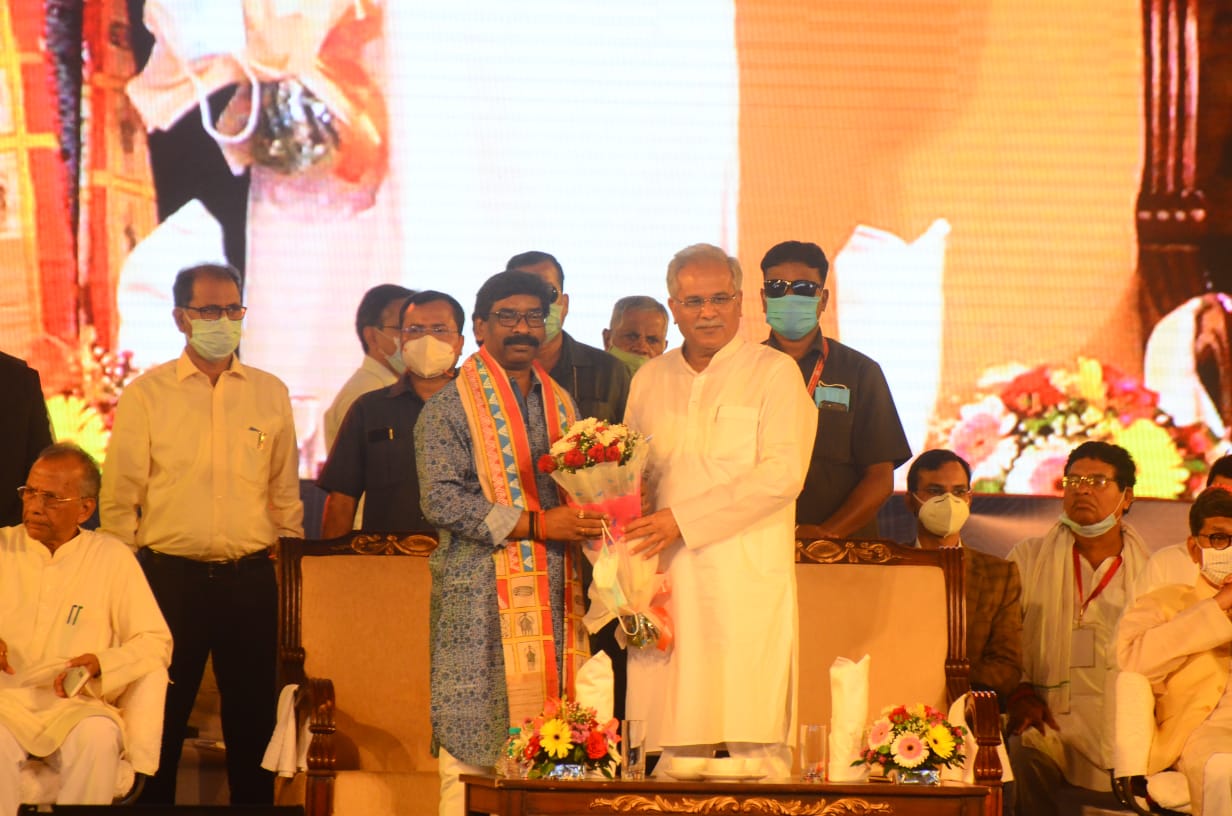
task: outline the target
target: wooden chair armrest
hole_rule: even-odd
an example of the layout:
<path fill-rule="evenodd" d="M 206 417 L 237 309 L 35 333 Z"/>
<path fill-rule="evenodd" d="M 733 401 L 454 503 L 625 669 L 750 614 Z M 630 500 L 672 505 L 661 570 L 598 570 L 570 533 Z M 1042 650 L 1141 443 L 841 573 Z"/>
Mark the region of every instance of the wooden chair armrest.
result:
<path fill-rule="evenodd" d="M 336 761 L 333 741 L 336 730 L 335 717 L 335 694 L 331 679 L 309 677 L 301 684 L 296 702 L 296 725 L 301 728 L 306 719 L 311 737 L 307 754 L 308 773 L 334 773 Z"/>
<path fill-rule="evenodd" d="M 990 792 L 985 802 L 985 816 L 999 816 L 1002 811 L 1002 779 L 1003 771 L 997 749 L 1001 742 L 1000 711 L 996 693 L 989 691 L 972 691 L 968 693 L 964 715 L 973 730 L 977 745 L 973 774 L 975 784 L 987 786 Z"/>
<path fill-rule="evenodd" d="M 1134 786 L 1136 781 L 1145 779 L 1139 776 L 1116 776 L 1114 772 L 1110 771 L 1112 790 L 1120 804 L 1134 813 L 1143 816 L 1151 816 L 1152 811 L 1142 808 L 1134 794 Z"/>

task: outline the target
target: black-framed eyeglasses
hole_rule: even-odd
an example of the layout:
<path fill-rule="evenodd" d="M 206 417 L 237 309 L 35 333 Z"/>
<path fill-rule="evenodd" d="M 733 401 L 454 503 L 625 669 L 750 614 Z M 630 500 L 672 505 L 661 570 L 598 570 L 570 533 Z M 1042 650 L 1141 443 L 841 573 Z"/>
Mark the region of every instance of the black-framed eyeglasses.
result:
<path fill-rule="evenodd" d="M 789 293 L 805 297 L 815 297 L 822 288 L 821 284 L 807 280 L 800 280 L 788 281 L 781 279 L 769 279 L 764 282 L 764 292 L 768 298 L 782 298 Z"/>
<path fill-rule="evenodd" d="M 1210 544 L 1211 548 L 1217 550 L 1223 550 L 1229 547 L 1232 542 L 1232 534 L 1222 533 L 1214 533 L 1210 534 L 1198 534 L 1198 537 L 1206 539 Z"/>
<path fill-rule="evenodd" d="M 489 313 L 490 317 L 494 319 L 502 326 L 510 328 L 515 327 L 524 320 L 529 328 L 539 328 L 545 326 L 546 314 L 543 309 L 533 309 L 522 312 L 512 309 L 500 309 Z"/>
<path fill-rule="evenodd" d="M 971 488 L 966 486 L 958 486 L 948 489 L 939 485 L 931 485 L 921 489 L 917 495 L 919 497 L 935 498 L 949 494 L 964 500 L 970 497 L 973 492 Z"/>
<path fill-rule="evenodd" d="M 186 306 L 181 308 L 199 314 L 201 318 L 207 321 L 217 321 L 225 314 L 228 319 L 235 321 L 243 319 L 247 310 L 246 306 L 233 304 L 227 306 L 209 305 L 201 307 Z"/>
<path fill-rule="evenodd" d="M 401 328 L 401 333 L 403 338 L 412 339 L 417 339 L 426 335 L 430 335 L 440 339 L 460 333 L 458 331 L 447 326 L 443 325 L 426 326 L 422 325 L 412 325 Z"/>
<path fill-rule="evenodd" d="M 15 489 L 22 502 L 31 502 L 40 500 L 46 505 L 61 505 L 72 501 L 76 501 L 83 497 L 59 497 L 52 493 L 28 486 L 22 486 Z"/>
<path fill-rule="evenodd" d="M 709 297 L 695 296 L 691 296 L 678 301 L 684 309 L 691 311 L 700 311 L 706 304 L 710 304 L 719 309 L 726 307 L 735 301 L 737 296 L 736 293 L 719 293 Z"/>
<path fill-rule="evenodd" d="M 1081 486 L 1087 486 L 1093 489 L 1101 489 L 1110 483 L 1115 481 L 1115 479 L 1102 474 L 1093 474 L 1095 475 L 1075 476 L 1065 476 L 1060 481 L 1063 488 L 1068 489 L 1075 489 Z"/>

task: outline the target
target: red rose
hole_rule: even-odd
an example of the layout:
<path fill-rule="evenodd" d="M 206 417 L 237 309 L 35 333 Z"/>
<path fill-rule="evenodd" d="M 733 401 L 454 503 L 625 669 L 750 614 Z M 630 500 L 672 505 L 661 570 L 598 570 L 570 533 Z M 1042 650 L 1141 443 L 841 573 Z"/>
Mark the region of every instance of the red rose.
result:
<path fill-rule="evenodd" d="M 1048 409 L 1065 402 L 1066 396 L 1053 386 L 1044 367 L 1038 367 L 1020 375 L 1005 387 L 1001 397 L 1007 409 L 1025 416 L 1040 416 Z"/>
<path fill-rule="evenodd" d="M 538 469 L 545 474 L 549 474 L 557 469 L 557 463 L 553 456 L 549 454 L 545 454 L 538 459 Z"/>
<path fill-rule="evenodd" d="M 587 457 L 591 463 L 598 463 L 604 461 L 604 454 L 605 450 L 601 445 L 595 444 L 587 451 Z"/>
<path fill-rule="evenodd" d="M 619 462 L 622 456 L 622 451 L 617 443 L 612 443 L 606 450 L 606 461 L 611 462 Z"/>
<path fill-rule="evenodd" d="M 575 448 L 563 454 L 563 462 L 564 466 L 572 468 L 579 468 L 584 466 L 586 462 L 586 457 L 581 450 Z"/>
<path fill-rule="evenodd" d="M 602 759 L 608 752 L 607 739 L 601 730 L 591 730 L 587 736 L 586 745 L 586 752 L 588 757 L 593 760 Z"/>

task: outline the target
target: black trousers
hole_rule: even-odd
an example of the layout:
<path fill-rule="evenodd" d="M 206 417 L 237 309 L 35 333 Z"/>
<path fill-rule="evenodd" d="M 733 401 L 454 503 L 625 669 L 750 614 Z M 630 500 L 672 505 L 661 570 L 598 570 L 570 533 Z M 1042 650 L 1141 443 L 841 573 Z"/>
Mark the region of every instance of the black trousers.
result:
<path fill-rule="evenodd" d="M 276 712 L 277 594 L 273 562 L 262 555 L 224 564 L 212 564 L 163 555 L 143 548 L 139 556 L 148 581 L 172 633 L 174 645 L 166 703 L 159 771 L 144 788 L 139 804 L 174 805 L 177 772 L 188 720 L 193 708 L 208 656 L 212 653 L 221 699 L 221 715 L 231 804 L 271 804 L 273 800 L 273 774 L 259 766 L 274 727 Z"/>

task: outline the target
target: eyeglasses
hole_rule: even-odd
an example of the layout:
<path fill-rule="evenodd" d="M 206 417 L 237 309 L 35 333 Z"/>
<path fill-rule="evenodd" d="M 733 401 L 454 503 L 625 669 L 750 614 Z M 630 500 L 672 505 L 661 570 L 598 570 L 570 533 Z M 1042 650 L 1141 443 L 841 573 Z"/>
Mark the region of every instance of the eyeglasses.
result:
<path fill-rule="evenodd" d="M 426 335 L 430 335 L 439 339 L 444 337 L 451 336 L 459 332 L 446 326 L 442 325 L 427 326 L 419 325 L 412 325 L 401 328 L 401 333 L 404 338 L 417 339 Z"/>
<path fill-rule="evenodd" d="M 736 300 L 736 293 L 720 293 L 709 297 L 693 296 L 677 301 L 684 309 L 691 311 L 699 311 L 708 303 L 712 305 L 717 309 L 721 309 L 727 306 Z"/>
<path fill-rule="evenodd" d="M 1209 542 L 1212 549 L 1219 550 L 1223 550 L 1229 547 L 1232 542 L 1232 535 L 1224 533 L 1214 533 L 1210 534 L 1198 534 L 1198 538 L 1204 538 Z"/>
<path fill-rule="evenodd" d="M 917 496 L 922 495 L 931 498 L 935 498 L 949 494 L 964 500 L 972 495 L 972 491 L 970 487 L 962 486 L 957 486 L 947 490 L 947 489 L 939 485 L 932 485 L 923 488 Z"/>
<path fill-rule="evenodd" d="M 1068 490 L 1072 490 L 1084 485 L 1098 490 L 1115 481 L 1115 478 L 1100 474 L 1095 474 L 1086 476 L 1065 476 L 1060 480 L 1062 487 Z"/>
<path fill-rule="evenodd" d="M 493 318 L 502 326 L 512 328 L 517 326 L 524 319 L 529 328 L 539 328 L 545 325 L 546 313 L 541 309 L 533 309 L 522 312 L 511 309 L 501 309 L 488 313 Z"/>
<path fill-rule="evenodd" d="M 246 315 L 247 307 L 236 304 L 226 306 L 210 305 L 200 307 L 184 306 L 185 310 L 196 312 L 206 321 L 218 321 L 225 312 L 228 319 L 235 321 L 241 320 Z"/>
<path fill-rule="evenodd" d="M 788 294 L 789 289 L 792 294 L 806 297 L 815 297 L 823 285 L 807 280 L 800 280 L 788 281 L 781 279 L 769 279 L 764 282 L 764 292 L 768 298 L 780 298 Z"/>
<path fill-rule="evenodd" d="M 78 500 L 83 497 L 69 497 L 65 498 L 59 497 L 49 492 L 40 490 L 29 486 L 22 486 L 15 489 L 23 502 L 32 502 L 40 500 L 46 505 L 58 505 Z"/>

